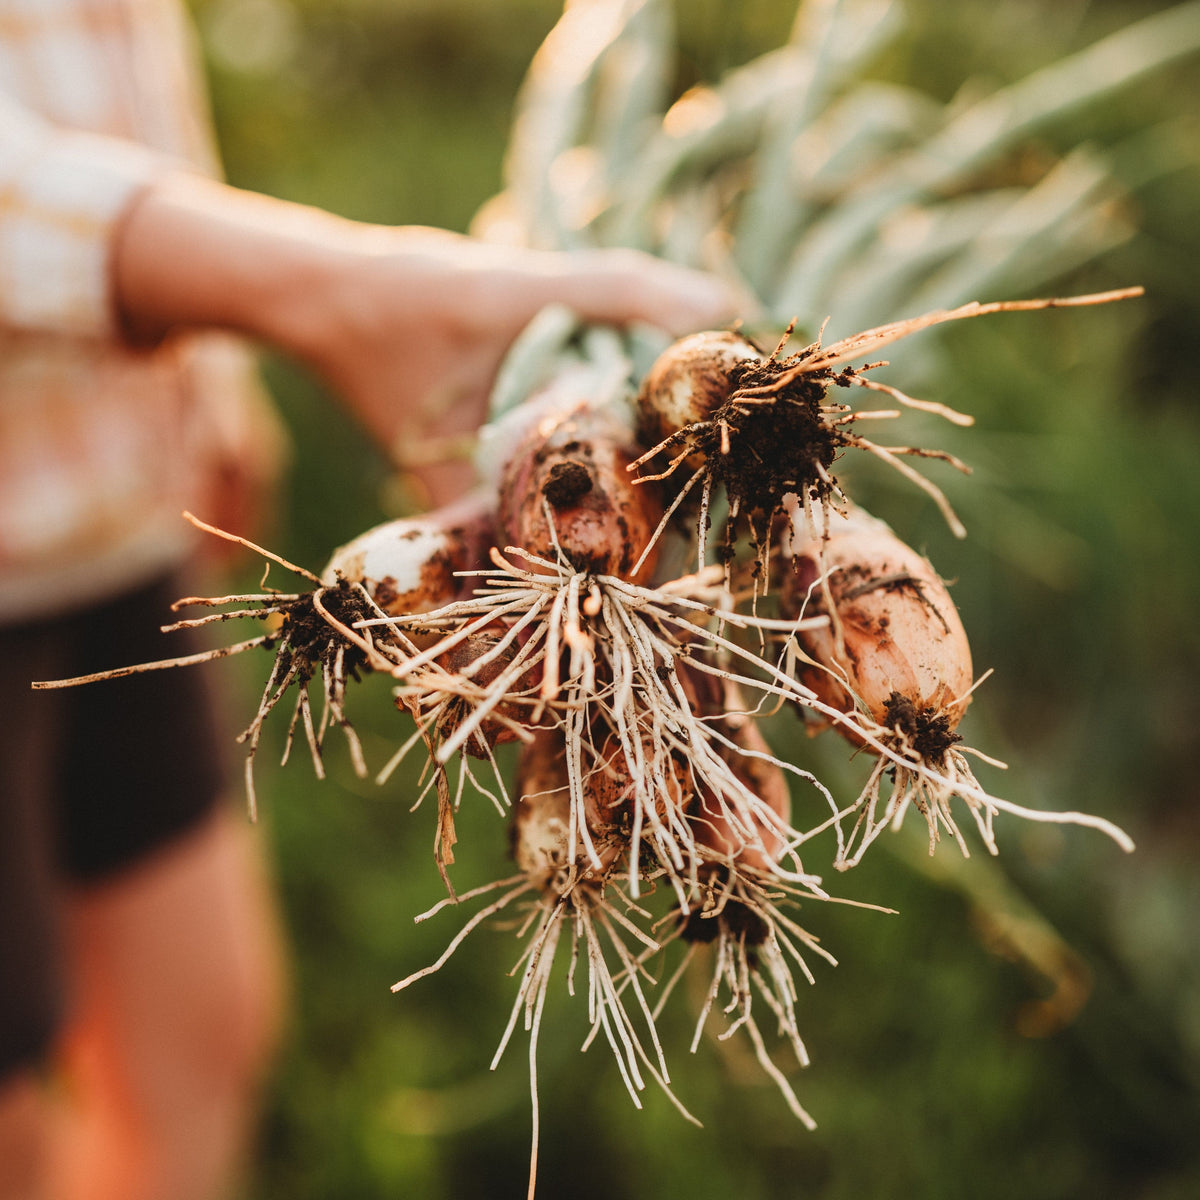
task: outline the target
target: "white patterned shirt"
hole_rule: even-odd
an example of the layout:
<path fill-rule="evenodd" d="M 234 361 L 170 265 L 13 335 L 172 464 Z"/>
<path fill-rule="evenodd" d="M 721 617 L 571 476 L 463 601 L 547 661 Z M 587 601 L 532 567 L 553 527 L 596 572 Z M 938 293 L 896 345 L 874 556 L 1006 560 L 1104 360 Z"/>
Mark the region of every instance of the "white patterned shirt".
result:
<path fill-rule="evenodd" d="M 192 33 L 180 0 L 0 0 L 0 622 L 74 608 L 137 585 L 182 558 L 191 538 L 180 511 L 199 502 L 212 434 L 251 393 L 250 364 L 240 348 L 221 335 L 175 337 L 152 349 L 128 346 L 117 327 L 111 292 L 110 253 L 122 216 L 138 192 L 162 172 L 183 166 L 214 175 L 218 169 Z"/>

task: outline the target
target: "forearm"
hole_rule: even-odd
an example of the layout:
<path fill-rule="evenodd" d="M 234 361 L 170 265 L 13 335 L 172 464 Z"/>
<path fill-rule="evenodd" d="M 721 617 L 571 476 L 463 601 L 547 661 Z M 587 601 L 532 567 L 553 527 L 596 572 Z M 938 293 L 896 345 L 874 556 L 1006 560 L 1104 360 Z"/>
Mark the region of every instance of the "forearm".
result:
<path fill-rule="evenodd" d="M 470 304 L 470 289 L 456 280 L 455 265 L 441 251 L 466 239 L 423 227 L 382 227 L 346 220 L 325 211 L 237 189 L 196 176 L 180 173 L 159 180 L 133 200 L 114 238 L 111 265 L 114 303 L 125 334 L 136 343 L 153 343 L 175 329 L 220 328 L 239 333 L 283 351 L 314 369 L 384 448 L 392 449 L 401 431 L 414 425 L 416 400 L 431 383 L 428 370 L 402 353 L 415 337 L 432 346 L 452 332 L 456 307 Z"/>
<path fill-rule="evenodd" d="M 336 287 L 359 226 L 323 211 L 243 191 L 197 176 L 182 173 L 162 178 L 134 199 L 117 232 L 111 262 L 114 304 L 125 330 L 136 341 L 156 341 L 172 329 L 209 327 L 232 330 L 308 357 L 320 333 L 314 313 L 323 308 L 327 324 L 335 320 Z"/>

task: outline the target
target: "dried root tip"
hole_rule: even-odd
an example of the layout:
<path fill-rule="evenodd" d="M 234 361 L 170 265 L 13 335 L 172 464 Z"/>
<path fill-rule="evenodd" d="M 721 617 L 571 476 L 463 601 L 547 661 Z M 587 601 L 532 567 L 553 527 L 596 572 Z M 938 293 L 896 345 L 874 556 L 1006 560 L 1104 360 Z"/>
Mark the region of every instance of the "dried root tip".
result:
<path fill-rule="evenodd" d="M 693 947 L 708 946 L 712 965 L 709 985 L 696 1023 L 692 1046 L 694 1052 L 717 1002 L 729 1021 L 717 1037 L 724 1042 L 744 1028 L 754 1049 L 756 1059 L 776 1085 L 792 1112 L 811 1130 L 816 1124 L 798 1101 L 787 1078 L 768 1053 L 755 1018 L 754 1003 L 756 997 L 769 1009 L 781 1036 L 789 1043 L 799 1066 L 808 1066 L 809 1056 L 798 1029 L 796 1013 L 797 987 L 794 971 L 798 970 L 808 984 L 816 981 L 804 955 L 813 953 L 836 966 L 834 958 L 784 909 L 803 899 L 829 899 L 821 890 L 785 885 L 751 867 L 713 867 L 706 869 L 704 886 L 689 914 L 678 918 L 674 936 Z M 658 1016 L 678 978 L 678 973 L 668 984 L 655 1009 Z"/>
<path fill-rule="evenodd" d="M 319 584 L 320 580 L 308 570 L 293 563 L 251 541 L 204 522 L 187 511 L 181 513 L 185 520 L 196 528 L 222 539 L 241 546 L 252 551 L 271 562 L 275 562 L 291 572 L 311 581 L 315 584 Z"/>
<path fill-rule="evenodd" d="M 31 683 L 32 690 L 56 690 L 126 677 L 131 675 L 166 669 L 195 665 L 234 655 L 247 650 L 270 644 L 274 640 L 269 634 L 228 646 L 171 659 L 111 669 L 83 676 L 47 681 L 35 681 Z"/>
<path fill-rule="evenodd" d="M 803 366 L 809 370 L 823 370 L 873 354 L 883 347 L 925 329 L 954 321 L 1005 312 L 1022 312 L 1061 308 L 1094 306 L 1139 297 L 1144 294 L 1144 287 L 1134 286 L 1105 292 L 1066 297 L 1030 299 L 982 303 L 973 301 L 950 310 L 938 310 L 913 318 L 899 320 L 845 338 L 811 356 Z"/>

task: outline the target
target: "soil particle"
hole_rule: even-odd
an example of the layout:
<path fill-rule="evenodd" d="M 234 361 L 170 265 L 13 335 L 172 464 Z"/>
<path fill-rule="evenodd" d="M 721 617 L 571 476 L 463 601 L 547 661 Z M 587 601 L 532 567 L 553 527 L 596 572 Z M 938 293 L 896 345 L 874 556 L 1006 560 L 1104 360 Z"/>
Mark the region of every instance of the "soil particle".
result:
<path fill-rule="evenodd" d="M 709 944 L 715 940 L 720 932 L 720 917 L 705 916 L 698 911 L 692 911 L 684 920 L 680 935 L 683 940 L 692 943 Z"/>
<path fill-rule="evenodd" d="M 731 553 L 733 525 L 745 529 L 758 552 L 767 545 L 772 518 L 781 511 L 785 495 L 806 495 L 819 503 L 829 497 L 837 484 L 831 469 L 848 437 L 825 410 L 827 388 L 845 381 L 827 368 L 810 372 L 799 370 L 811 349 L 781 361 L 773 358 L 745 359 L 729 369 L 727 397 L 708 420 L 685 427 L 668 440 L 647 471 L 659 471 L 686 446 L 689 452 L 703 455 L 709 482 L 722 485 L 736 519 L 727 526 L 730 541 L 723 553 Z M 679 509 L 680 521 L 694 519 L 700 488 Z M 684 469 L 671 476 L 671 488 L 684 487 L 692 472 Z"/>
<path fill-rule="evenodd" d="M 551 506 L 556 509 L 568 508 L 577 505 L 580 499 L 591 491 L 594 485 L 592 475 L 587 466 L 578 460 L 572 459 L 556 463 L 552 466 L 542 487 L 542 493 Z"/>
<path fill-rule="evenodd" d="M 849 586 L 851 569 L 841 573 L 844 584 L 839 590 L 835 585 L 835 595 L 838 604 L 856 599 L 871 592 L 880 590 L 895 594 L 909 592 L 937 618 L 946 634 L 950 632 L 949 626 L 941 612 L 926 593 L 926 581 L 906 572 L 871 578 L 868 572 L 858 567 L 859 573 L 864 579 Z M 887 628 L 887 618 L 880 618 L 880 624 L 883 629 Z"/>
<path fill-rule="evenodd" d="M 300 682 L 307 682 L 318 665 L 331 665 L 339 647 L 344 649 L 344 671 L 357 680 L 360 669 L 365 666 L 365 655 L 357 646 L 350 644 L 327 623 L 317 611 L 312 601 L 312 593 L 306 593 L 293 602 L 284 614 L 279 637 L 279 656 L 285 656 L 289 665 L 295 664 Z M 326 610 L 336 619 L 346 625 L 375 615 L 363 597 L 347 581 L 339 581 L 337 586 L 325 590 L 321 599 Z"/>
<path fill-rule="evenodd" d="M 781 376 L 781 363 L 750 361 L 733 368 L 731 399 L 717 411 L 710 426 L 700 435 L 701 448 L 705 451 L 713 478 L 724 484 L 731 504 L 749 518 L 776 513 L 785 494 L 807 492 L 815 497 L 824 497 L 831 490 L 817 466 L 828 472 L 837 455 L 841 440 L 820 409 L 825 397 L 826 380 L 803 374 L 780 386 L 770 396 L 738 397 L 741 392 L 774 387 Z"/>

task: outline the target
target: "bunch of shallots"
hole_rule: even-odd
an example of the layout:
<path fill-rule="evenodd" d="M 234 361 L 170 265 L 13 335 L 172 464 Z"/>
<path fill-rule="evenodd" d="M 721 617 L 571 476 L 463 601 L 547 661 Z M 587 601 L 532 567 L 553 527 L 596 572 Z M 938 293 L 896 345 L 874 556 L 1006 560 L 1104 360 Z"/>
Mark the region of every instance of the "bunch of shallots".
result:
<path fill-rule="evenodd" d="M 992 854 L 996 813 L 1094 825 L 1129 847 L 1120 830 L 1080 813 L 1037 813 L 988 794 L 971 767 L 957 730 L 976 683 L 966 634 L 947 589 L 928 561 L 847 498 L 834 472 L 839 456 L 856 448 L 883 459 L 920 484 L 961 531 L 942 493 L 900 457 L 948 454 L 873 443 L 853 429 L 860 421 L 898 416 L 832 401 L 830 386 L 865 387 L 965 425 L 967 418 L 876 382 L 846 363 L 916 328 L 981 312 L 1064 303 L 1035 301 L 936 314 L 782 357 L 787 335 L 771 354 L 738 332 L 697 333 L 666 349 L 628 398 L 599 385 L 600 375 L 576 364 L 496 421 L 486 437 L 497 495 L 490 560 L 468 575 L 474 591 L 428 613 L 360 622 L 374 634 L 438 639 L 392 667 L 400 700 L 412 710 L 433 754 L 444 862 L 472 756 L 490 759 L 496 794 L 505 788 L 491 751 L 501 739 L 521 741 L 509 831 L 517 873 L 461 898 L 488 897 L 437 962 L 396 984 L 399 991 L 442 965 L 473 928 L 514 905 L 525 913 L 521 981 L 501 1050 L 522 1016 L 534 1045 L 557 946 L 563 937 L 587 961 L 589 1040 L 604 1033 L 635 1103 L 648 1078 L 672 1093 L 655 1019 L 688 961 L 704 958 L 710 978 L 692 1049 L 717 1004 L 728 1018 L 723 1037 L 743 1029 L 759 1061 L 802 1122 L 812 1123 L 760 1033 L 757 998 L 802 1065 L 808 1059 L 796 1022 L 796 972 L 811 982 L 808 956 L 832 957 L 794 916 L 798 902 L 832 899 L 800 854 L 813 837 L 832 828 L 837 870 L 853 867 L 879 834 L 916 806 L 927 822 L 931 854 L 944 830 L 969 853 L 952 804 L 962 803 Z M 859 795 L 839 801 L 802 765 L 771 750 L 758 718 L 782 706 L 799 712 L 810 731 L 832 726 L 873 761 Z M 664 947 L 684 944 L 684 960 L 654 996 Z"/>
<path fill-rule="evenodd" d="M 634 1102 L 651 1079 L 677 1104 L 656 1019 L 687 963 L 703 959 L 709 978 L 692 1048 L 717 1007 L 726 1018 L 722 1038 L 740 1030 L 798 1118 L 812 1124 L 759 1030 L 764 1007 L 800 1065 L 808 1060 L 796 1021 L 797 974 L 811 982 L 810 958 L 833 958 L 796 916 L 798 903 L 832 900 L 806 858 L 812 838 L 829 833 L 837 870 L 854 866 L 877 837 L 914 807 L 926 818 L 931 853 L 944 830 L 968 853 L 955 808 L 962 803 L 992 854 L 996 813 L 1092 825 L 1129 844 L 1114 826 L 1083 814 L 1034 812 L 989 794 L 977 780 L 957 730 L 976 684 L 965 631 L 945 585 L 928 562 L 847 497 L 834 471 L 841 456 L 857 449 L 891 464 L 929 493 L 961 532 L 944 495 L 906 461 L 945 453 L 877 444 L 856 431 L 860 422 L 897 417 L 900 410 L 862 411 L 832 398 L 832 387 L 866 389 L 966 424 L 968 419 L 877 382 L 849 363 L 918 328 L 991 310 L 1102 302 L 1128 293 L 951 310 L 784 356 L 788 333 L 770 353 L 739 332 L 700 333 L 670 346 L 639 381 L 625 357 L 594 362 L 581 353 L 488 426 L 482 488 L 449 509 L 379 525 L 338 550 L 320 576 L 253 547 L 308 581 L 306 590 L 180 600 L 221 610 L 175 627 L 242 617 L 272 621 L 268 632 L 223 650 L 64 683 L 178 665 L 265 645 L 275 656 L 257 713 L 247 730 L 247 785 L 264 721 L 286 695 L 294 695 L 287 745 L 300 727 L 318 774 L 328 727 L 344 728 L 358 772 L 368 768 L 346 713 L 346 687 L 367 671 L 392 676 L 396 706 L 413 719 L 377 776 L 381 783 L 414 750 L 426 753 L 423 791 L 436 793 L 435 856 L 449 895 L 426 915 L 458 902 L 482 901 L 438 961 L 394 985 L 397 991 L 438 969 L 476 927 L 498 914 L 520 913 L 520 984 L 497 1060 L 520 1020 L 531 1034 L 530 1064 L 559 944 L 569 945 L 571 990 L 583 956 L 590 1041 L 603 1035 Z M 765 739 L 759 718 L 782 708 L 797 712 L 810 732 L 832 726 L 872 762 L 862 791 L 844 801 Z M 458 896 L 451 882 L 456 813 L 480 794 L 506 819 L 514 872 Z M 517 742 L 516 778 L 508 780 L 495 748 Z M 676 942 L 686 949 L 678 969 L 663 966 Z"/>

